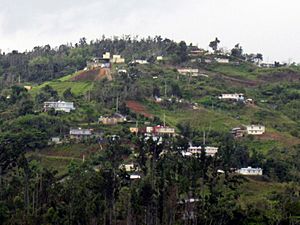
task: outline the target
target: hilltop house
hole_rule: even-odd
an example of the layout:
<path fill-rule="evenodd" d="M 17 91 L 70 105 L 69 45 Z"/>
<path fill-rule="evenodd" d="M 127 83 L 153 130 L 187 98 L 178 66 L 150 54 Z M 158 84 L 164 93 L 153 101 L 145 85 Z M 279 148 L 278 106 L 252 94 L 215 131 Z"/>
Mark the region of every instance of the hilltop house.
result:
<path fill-rule="evenodd" d="M 229 63 L 229 59 L 227 58 L 215 58 L 215 60 L 217 63 L 224 64 L 228 64 Z"/>
<path fill-rule="evenodd" d="M 183 75 L 199 76 L 197 75 L 199 75 L 199 71 L 198 69 L 186 68 L 182 68 L 178 69 L 178 72 Z"/>
<path fill-rule="evenodd" d="M 260 168 L 256 168 L 248 167 L 246 168 L 242 168 L 237 170 L 236 173 L 243 175 L 254 175 L 258 176 L 259 174 L 259 176 L 263 175 L 263 170 Z"/>
<path fill-rule="evenodd" d="M 75 129 L 71 128 L 69 132 L 71 140 L 72 139 L 80 139 L 88 137 L 92 135 L 92 130 L 90 129 L 85 129 L 79 128 Z"/>
<path fill-rule="evenodd" d="M 221 94 L 219 97 L 219 99 L 224 100 L 231 100 L 240 101 L 244 101 L 244 94 L 241 93 L 237 94 L 239 93 L 236 93 L 232 94 Z"/>
<path fill-rule="evenodd" d="M 95 57 L 90 60 L 86 62 L 87 66 L 87 69 L 92 70 L 92 69 L 101 68 L 111 68 L 110 59 L 108 58 L 109 59 L 103 58 L 99 58 Z"/>
<path fill-rule="evenodd" d="M 71 110 L 75 110 L 74 104 L 73 102 L 69 102 L 60 101 L 56 102 L 44 102 L 44 111 L 48 111 L 48 110 L 53 108 L 56 111 L 61 111 L 69 113 Z"/>
<path fill-rule="evenodd" d="M 246 125 L 247 134 L 250 135 L 261 135 L 265 133 L 265 126 L 259 125 L 248 125 L 247 127 Z"/>
<path fill-rule="evenodd" d="M 190 51 L 188 55 L 191 57 L 197 57 L 205 55 L 209 52 L 203 49 L 196 48 L 196 49 Z"/>
<path fill-rule="evenodd" d="M 196 156 L 201 154 L 202 148 L 201 146 L 190 146 L 187 150 L 182 152 L 183 156 Z M 217 147 L 213 147 L 207 146 L 203 149 L 205 149 L 205 152 L 207 156 L 212 156 L 212 157 L 218 152 L 218 148 Z"/>

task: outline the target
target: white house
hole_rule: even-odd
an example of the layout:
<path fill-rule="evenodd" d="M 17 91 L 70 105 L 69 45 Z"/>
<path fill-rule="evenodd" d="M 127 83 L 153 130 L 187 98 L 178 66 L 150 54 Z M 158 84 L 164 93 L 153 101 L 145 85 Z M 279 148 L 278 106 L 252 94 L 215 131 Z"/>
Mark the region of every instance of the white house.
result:
<path fill-rule="evenodd" d="M 240 93 L 236 93 L 232 94 L 221 94 L 219 97 L 219 99 L 224 100 L 231 100 L 240 101 L 244 101 L 244 94 Z"/>
<path fill-rule="evenodd" d="M 242 168 L 236 171 L 236 173 L 243 175 L 263 175 L 263 170 L 260 168 L 256 168 L 248 167 L 246 168 Z"/>
<path fill-rule="evenodd" d="M 132 172 L 137 170 L 137 166 L 132 163 L 128 164 L 121 164 L 119 168 L 122 169 L 123 169 L 127 172 Z"/>
<path fill-rule="evenodd" d="M 163 56 L 157 56 L 156 59 L 158 61 L 162 61 L 163 60 Z"/>
<path fill-rule="evenodd" d="M 139 64 L 148 64 L 150 63 L 146 60 L 142 60 L 139 59 L 135 60 L 134 60 L 130 63 Z"/>
<path fill-rule="evenodd" d="M 76 139 L 90 136 L 92 135 L 92 131 L 89 129 L 85 129 L 79 128 L 75 129 L 71 128 L 69 132 L 70 136 L 72 139 L 76 138 Z"/>
<path fill-rule="evenodd" d="M 246 126 L 247 134 L 250 135 L 261 135 L 265 133 L 265 126 L 259 125 L 248 125 L 250 126 Z"/>
<path fill-rule="evenodd" d="M 130 174 L 130 179 L 133 180 L 140 179 L 141 177 L 141 176 L 136 174 L 132 174 L 131 176 Z"/>
<path fill-rule="evenodd" d="M 56 110 L 54 111 L 61 111 L 68 112 L 68 114 L 71 110 L 75 110 L 74 104 L 73 102 L 69 102 L 59 101 L 57 102 L 44 102 L 44 110 L 47 111 L 52 108 Z"/>
<path fill-rule="evenodd" d="M 190 146 L 187 150 L 182 152 L 183 156 L 187 156 L 200 155 L 202 150 L 202 147 L 200 146 Z M 218 152 L 218 148 L 217 147 L 213 147 L 207 146 L 205 148 L 205 152 L 207 156 L 212 156 L 212 157 Z"/>
<path fill-rule="evenodd" d="M 188 75 L 197 76 L 199 75 L 199 71 L 198 69 L 186 68 L 182 68 L 178 69 L 178 72 L 183 75 Z"/>
<path fill-rule="evenodd" d="M 225 58 L 215 58 L 216 62 L 222 64 L 228 64 L 229 63 L 229 59 Z"/>
<path fill-rule="evenodd" d="M 171 135 L 169 136 L 175 135 L 175 129 L 170 127 L 164 126 L 157 126 L 153 127 L 153 132 L 154 134 L 159 136 L 164 135 Z"/>

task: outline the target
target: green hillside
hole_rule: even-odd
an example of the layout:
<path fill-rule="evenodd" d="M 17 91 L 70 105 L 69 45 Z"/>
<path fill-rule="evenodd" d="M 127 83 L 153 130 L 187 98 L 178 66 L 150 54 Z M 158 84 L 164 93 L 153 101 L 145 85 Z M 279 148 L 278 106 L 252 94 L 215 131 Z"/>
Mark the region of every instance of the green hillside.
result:
<path fill-rule="evenodd" d="M 10 69 L 5 68 L 0 96 L 0 150 L 1 168 L 0 191 L 0 224 L 18 224 L 25 218 L 27 224 L 80 224 L 117 224 L 297 224 L 299 215 L 300 145 L 300 67 L 296 65 L 283 65 L 276 63 L 271 69 L 260 66 L 246 54 L 204 53 L 195 46 L 158 39 L 145 41 L 118 40 L 79 45 L 61 50 L 54 50 L 24 62 L 28 64 L 29 72 L 19 65 L 20 80 L 16 83 Z M 104 64 L 88 67 L 88 61 L 100 59 L 104 49 L 111 49 L 111 53 L 125 56 L 125 63 L 108 65 Z M 44 102 L 64 101 L 73 104 L 74 108 L 64 111 L 52 106 L 45 107 Z M 252 135 L 244 130 L 247 125 L 260 125 L 266 128 L 264 134 Z M 226 100 L 218 97 L 223 94 L 243 94 L 245 100 Z M 249 167 L 260 172 L 254 175 L 240 175 L 237 169 Z M 240 127 L 241 136 L 234 136 L 231 129 Z M 190 145 L 198 148 L 197 155 L 189 150 Z M 0 56 L 0 66 L 3 60 L 9 60 L 9 56 Z M 198 71 L 181 74 L 180 69 Z M 217 62 L 217 57 L 223 57 L 224 63 Z M 134 59 L 148 59 L 140 64 Z M 196 49 L 201 55 L 191 54 Z M 156 60 L 161 53 L 163 60 Z M 215 152 L 209 154 L 207 148 Z M 186 152 L 193 154 L 187 157 Z"/>

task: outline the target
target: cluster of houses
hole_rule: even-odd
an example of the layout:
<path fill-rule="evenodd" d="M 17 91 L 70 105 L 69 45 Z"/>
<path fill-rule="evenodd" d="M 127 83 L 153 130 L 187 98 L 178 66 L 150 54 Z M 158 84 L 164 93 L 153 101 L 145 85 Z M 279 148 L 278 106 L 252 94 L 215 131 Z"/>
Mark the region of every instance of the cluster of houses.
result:
<path fill-rule="evenodd" d="M 255 125 L 253 124 L 251 125 L 236 127 L 231 130 L 231 134 L 236 138 L 243 137 L 246 135 L 263 135 L 265 132 L 265 126 L 261 125 Z"/>

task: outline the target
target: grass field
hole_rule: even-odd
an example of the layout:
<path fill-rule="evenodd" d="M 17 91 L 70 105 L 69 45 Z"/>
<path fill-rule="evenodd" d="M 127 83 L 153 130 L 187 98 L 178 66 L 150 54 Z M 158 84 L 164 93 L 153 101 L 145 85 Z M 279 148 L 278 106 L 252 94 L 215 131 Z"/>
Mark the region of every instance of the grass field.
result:
<path fill-rule="evenodd" d="M 74 74 L 65 76 L 56 80 L 46 82 L 38 86 L 33 87 L 32 91 L 30 92 L 34 95 L 36 95 L 40 90 L 42 88 L 48 85 L 54 88 L 58 93 L 61 96 L 66 89 L 71 88 L 72 93 L 76 95 L 81 95 L 85 93 L 93 88 L 93 82 L 89 81 L 79 81 L 81 82 L 70 81 L 70 79 L 78 74 L 79 72 L 75 73 Z"/>

